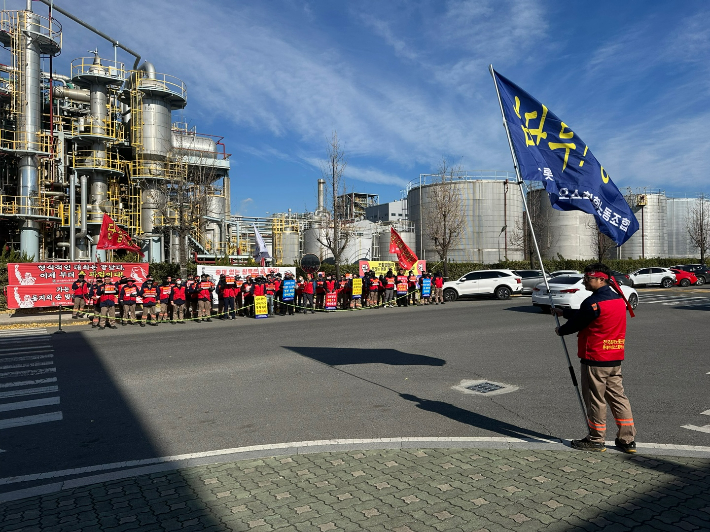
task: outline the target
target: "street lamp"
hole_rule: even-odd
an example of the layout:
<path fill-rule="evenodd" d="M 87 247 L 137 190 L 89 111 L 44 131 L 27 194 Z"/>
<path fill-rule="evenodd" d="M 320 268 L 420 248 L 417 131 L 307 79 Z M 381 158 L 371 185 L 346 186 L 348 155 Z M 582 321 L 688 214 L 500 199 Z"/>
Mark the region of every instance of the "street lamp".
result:
<path fill-rule="evenodd" d="M 501 250 L 500 243 L 500 238 L 507 228 L 507 225 L 504 225 L 501 230 L 498 236 L 498 263 L 502 262 L 501 261 L 501 257 L 500 250 Z"/>

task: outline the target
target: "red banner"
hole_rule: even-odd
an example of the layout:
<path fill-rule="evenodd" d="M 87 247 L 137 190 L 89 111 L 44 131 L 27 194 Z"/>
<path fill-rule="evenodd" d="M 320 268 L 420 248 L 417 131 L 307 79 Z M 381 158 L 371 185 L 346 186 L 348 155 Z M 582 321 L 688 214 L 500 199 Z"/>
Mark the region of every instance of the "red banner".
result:
<path fill-rule="evenodd" d="M 416 255 L 406 244 L 401 237 L 393 227 L 391 227 L 391 236 L 389 253 L 397 255 L 400 267 L 406 270 L 410 270 L 414 264 L 419 260 Z"/>
<path fill-rule="evenodd" d="M 107 214 L 104 213 L 102 225 L 97 245 L 97 249 L 103 250 L 107 249 L 111 250 L 122 249 L 138 253 L 143 256 L 140 246 L 134 243 L 128 233 L 120 228 Z"/>
<path fill-rule="evenodd" d="M 325 299 L 324 306 L 326 310 L 337 310 L 337 292 L 330 292 L 325 294 Z"/>
<path fill-rule="evenodd" d="M 124 276 L 134 278 L 137 282 L 142 283 L 148 275 L 149 267 L 148 263 L 112 263 L 67 262 L 63 263 L 8 263 L 8 284 L 12 286 L 22 286 L 52 284 L 70 284 L 77 280 L 79 273 L 84 273 L 86 282 L 91 282 L 96 278 L 111 278 L 114 282 Z"/>
<path fill-rule="evenodd" d="M 147 276 L 149 265 L 145 263 L 101 263 L 74 262 L 70 263 L 14 263 L 8 264 L 8 286 L 4 289 L 7 300 L 7 306 L 11 309 L 56 306 L 67 306 L 73 304 L 71 285 L 77 280 L 80 273 L 84 273 L 86 281 L 91 285 L 98 277 L 115 282 L 119 281 L 121 277 L 129 277 L 135 279 L 139 287 Z"/>

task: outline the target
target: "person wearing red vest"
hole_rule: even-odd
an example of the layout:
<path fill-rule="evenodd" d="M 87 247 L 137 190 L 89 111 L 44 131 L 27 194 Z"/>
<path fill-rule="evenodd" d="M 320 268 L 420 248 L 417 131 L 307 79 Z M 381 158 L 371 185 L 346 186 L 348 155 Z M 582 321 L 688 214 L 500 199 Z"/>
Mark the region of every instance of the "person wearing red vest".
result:
<path fill-rule="evenodd" d="M 569 320 L 555 331 L 560 336 L 578 333 L 578 356 L 581 362 L 581 376 L 582 394 L 586 407 L 589 430 L 587 436 L 580 440 L 572 440 L 571 446 L 576 449 L 589 451 L 604 452 L 607 414 L 606 403 L 610 406 L 617 425 L 616 446 L 625 453 L 636 453 L 635 436 L 636 432 L 629 400 L 624 393 L 621 366 L 624 359 L 626 332 L 626 310 L 632 310 L 607 266 L 598 262 L 584 268 L 584 287 L 593 293 L 581 303 L 580 309 L 575 311 L 554 309 L 555 313 L 565 317 Z"/>
<path fill-rule="evenodd" d="M 243 301 L 243 314 L 247 317 L 253 317 L 254 313 L 254 282 L 250 276 L 247 277 L 241 288 L 242 295 Z"/>
<path fill-rule="evenodd" d="M 237 316 L 244 316 L 243 309 L 244 305 L 242 287 L 244 282 L 241 278 L 238 274 L 235 278 L 235 305 L 237 312 Z"/>
<path fill-rule="evenodd" d="M 407 279 L 408 289 L 408 301 L 413 305 L 418 305 L 417 298 L 417 291 L 418 279 L 416 275 L 414 275 L 413 270 L 409 270 Z"/>
<path fill-rule="evenodd" d="M 304 303 L 303 291 L 304 291 L 305 282 L 303 277 L 299 276 L 295 286 L 295 299 L 296 313 L 300 313 L 303 309 Z"/>
<path fill-rule="evenodd" d="M 212 294 L 215 288 L 214 283 L 210 282 L 208 274 L 203 274 L 200 282 L 197 288 L 198 293 L 197 297 L 198 301 L 198 318 L 200 318 L 204 321 L 211 322 L 212 300 Z"/>
<path fill-rule="evenodd" d="M 370 307 L 378 308 L 378 296 L 380 288 L 380 280 L 371 270 L 368 283 L 369 290 L 368 299 L 369 299 L 368 303 Z"/>
<path fill-rule="evenodd" d="M 224 319 L 228 319 L 232 320 L 236 319 L 235 298 L 236 294 L 235 277 L 230 275 L 225 275 L 224 283 L 222 292 L 224 309 Z"/>
<path fill-rule="evenodd" d="M 157 312 L 156 305 L 158 304 L 159 298 L 158 289 L 153 284 L 153 277 L 147 277 L 138 294 L 142 299 L 142 306 L 141 327 L 145 327 L 149 314 L 151 319 L 151 325 L 156 326 L 158 325 L 157 318 Z"/>
<path fill-rule="evenodd" d="M 313 278 L 311 274 L 307 274 L 307 278 L 303 286 L 303 295 L 304 299 L 303 306 L 303 313 L 306 314 L 309 307 L 312 315 L 315 313 L 314 308 L 314 296 L 316 293 L 316 282 Z"/>
<path fill-rule="evenodd" d="M 72 286 L 73 299 L 74 303 L 72 315 L 72 319 L 77 319 L 78 316 L 84 317 L 84 309 L 89 293 L 89 286 L 85 279 L 85 275 L 83 272 L 78 274 L 78 280 L 73 283 Z"/>
<path fill-rule="evenodd" d="M 176 323 L 185 324 L 184 315 L 188 296 L 187 295 L 187 289 L 185 285 L 183 285 L 181 278 L 177 278 L 174 286 L 172 287 L 170 295 L 170 302 L 173 308 L 173 319 L 170 323 Z"/>
<path fill-rule="evenodd" d="M 191 288 L 188 291 L 190 311 L 190 318 L 194 319 L 198 317 L 198 289 L 200 281 L 200 275 L 195 275 L 193 279 Z"/>
<path fill-rule="evenodd" d="M 115 319 L 115 306 L 118 301 L 118 288 L 113 282 L 107 282 L 98 287 L 96 294 L 99 298 L 100 314 L 99 329 L 104 330 L 106 325 L 112 329 L 117 329 L 114 323 Z"/>
<path fill-rule="evenodd" d="M 321 309 L 324 307 L 325 289 L 325 280 L 323 272 L 318 272 L 317 277 L 315 281 L 315 286 L 316 290 L 315 293 L 316 307 Z"/>
<path fill-rule="evenodd" d="M 89 300 L 94 308 L 94 311 L 92 317 L 92 328 L 98 327 L 100 314 L 99 294 L 98 293 L 99 289 L 102 288 L 103 282 L 103 278 L 97 277 L 94 282 L 94 284 L 90 286 L 89 293 Z"/>
<path fill-rule="evenodd" d="M 119 301 L 123 308 L 123 316 L 122 325 L 138 323 L 136 316 L 136 299 L 138 295 L 138 290 L 135 284 L 135 280 L 132 278 L 128 278 L 126 284 L 119 290 Z"/>
<path fill-rule="evenodd" d="M 433 296 L 432 300 L 437 306 L 440 301 L 442 305 L 445 304 L 443 297 L 443 287 L 444 281 L 441 272 L 437 272 L 433 280 L 432 284 Z"/>
<path fill-rule="evenodd" d="M 170 303 L 170 296 L 172 289 L 171 277 L 167 277 L 163 282 L 158 288 L 159 302 L 159 311 L 158 318 L 160 322 L 167 322 L 168 320 Z"/>

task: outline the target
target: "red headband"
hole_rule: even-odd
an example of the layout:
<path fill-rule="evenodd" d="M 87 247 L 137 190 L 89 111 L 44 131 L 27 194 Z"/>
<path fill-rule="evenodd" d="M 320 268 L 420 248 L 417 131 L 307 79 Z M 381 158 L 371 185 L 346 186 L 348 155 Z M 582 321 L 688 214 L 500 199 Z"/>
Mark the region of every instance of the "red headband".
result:
<path fill-rule="evenodd" d="M 593 272 L 586 272 L 583 274 L 587 277 L 595 278 L 599 278 L 608 280 L 609 279 L 609 275 L 605 274 L 606 273 L 595 271 L 591 271 Z"/>
<path fill-rule="evenodd" d="M 618 293 L 624 301 L 629 312 L 631 317 L 635 317 L 635 314 L 631 305 L 625 296 L 621 288 L 618 284 L 615 278 L 604 273 L 596 271 L 590 272 L 585 272 L 585 276 L 587 277 L 604 279 L 608 280 L 610 284 L 614 291 Z"/>

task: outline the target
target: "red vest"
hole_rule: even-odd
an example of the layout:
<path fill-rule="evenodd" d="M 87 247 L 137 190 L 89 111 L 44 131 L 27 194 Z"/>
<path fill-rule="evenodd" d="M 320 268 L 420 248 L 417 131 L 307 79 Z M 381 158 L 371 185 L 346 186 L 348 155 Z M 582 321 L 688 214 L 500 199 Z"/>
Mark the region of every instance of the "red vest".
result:
<path fill-rule="evenodd" d="M 610 300 L 605 300 L 592 304 L 599 306 L 600 314 L 590 325 L 578 333 L 578 358 L 594 361 L 618 361 L 624 359 L 624 354 L 626 327 L 626 304 L 622 298 Z"/>
<path fill-rule="evenodd" d="M 303 292 L 306 294 L 314 294 L 313 280 L 309 280 L 307 281 L 306 281 L 303 288 Z"/>
<path fill-rule="evenodd" d="M 334 292 L 335 290 L 335 281 L 331 280 L 327 280 L 325 283 L 326 291 L 329 292 Z"/>
<path fill-rule="evenodd" d="M 437 288 L 442 288 L 443 286 L 443 277 L 436 277 L 434 280 L 434 286 Z"/>
<path fill-rule="evenodd" d="M 122 298 L 125 304 L 133 304 L 136 302 L 136 298 L 138 291 L 136 287 L 127 285 L 123 287 L 122 292 Z"/>
<path fill-rule="evenodd" d="M 81 297 L 83 298 L 87 296 L 89 292 L 89 287 L 86 281 L 76 281 L 73 285 L 74 290 L 72 295 L 75 297 Z"/>
<path fill-rule="evenodd" d="M 142 288 L 142 300 L 144 305 L 153 306 L 156 302 L 158 297 L 158 293 L 155 287 L 149 288 Z"/>
<path fill-rule="evenodd" d="M 177 286 L 172 289 L 172 300 L 176 302 L 180 302 L 180 301 L 184 303 L 186 300 L 186 287 L 184 286 L 177 287 Z"/>
<path fill-rule="evenodd" d="M 261 284 L 257 284 L 255 285 L 254 286 L 254 296 L 263 296 L 265 293 L 265 285 Z"/>
<path fill-rule="evenodd" d="M 395 284 L 395 280 L 394 277 L 385 277 L 385 287 L 388 289 L 393 289 Z"/>
<path fill-rule="evenodd" d="M 159 287 L 159 297 L 161 301 L 165 301 L 169 300 L 171 291 L 171 286 L 169 285 L 164 285 Z"/>
<path fill-rule="evenodd" d="M 379 279 L 375 278 L 373 278 L 370 282 L 370 288 L 368 288 L 372 291 L 377 291 L 379 288 L 379 283 L 380 285 Z"/>
<path fill-rule="evenodd" d="M 235 297 L 235 289 L 233 285 L 231 284 L 227 284 L 223 289 L 223 297 L 226 298 L 231 298 Z"/>
<path fill-rule="evenodd" d="M 210 290 L 214 288 L 212 281 L 203 281 L 199 283 L 198 289 L 199 291 L 198 295 L 198 299 L 203 300 L 210 300 L 211 298 Z"/>
<path fill-rule="evenodd" d="M 104 285 L 102 293 L 99 298 L 99 302 L 102 303 L 107 301 L 111 301 L 115 304 L 117 301 L 118 292 L 115 285 L 111 283 L 108 283 Z"/>

